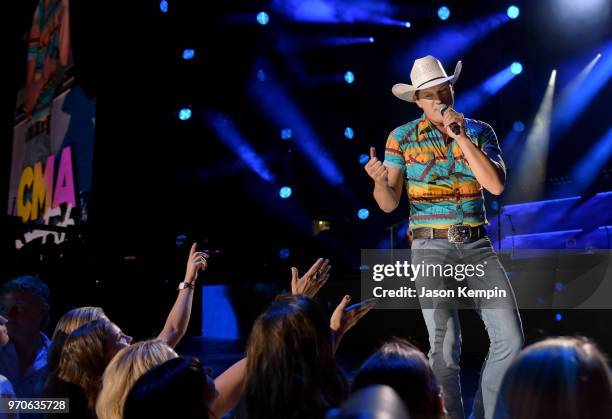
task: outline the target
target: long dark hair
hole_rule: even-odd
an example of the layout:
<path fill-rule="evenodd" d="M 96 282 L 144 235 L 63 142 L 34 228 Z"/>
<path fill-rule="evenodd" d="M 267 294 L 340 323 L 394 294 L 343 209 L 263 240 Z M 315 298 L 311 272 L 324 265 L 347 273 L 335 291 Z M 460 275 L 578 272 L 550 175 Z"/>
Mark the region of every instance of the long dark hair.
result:
<path fill-rule="evenodd" d="M 124 408 L 124 419 L 152 418 L 157 417 L 169 418 L 174 417 L 184 419 L 206 419 L 211 416 L 206 405 L 207 389 L 205 372 L 199 360 L 194 357 L 178 357 L 167 361 L 149 370 L 138 379 L 128 394 Z"/>
<path fill-rule="evenodd" d="M 327 408 L 339 405 L 347 395 L 347 384 L 335 361 L 328 319 L 323 310 L 314 300 L 301 296 L 281 296 L 257 319 L 252 330 L 247 347 L 247 378 L 245 396 L 249 418 L 253 419 L 284 418 L 289 419 L 322 418 Z"/>
<path fill-rule="evenodd" d="M 438 383 L 425 355 L 406 340 L 396 338 L 386 343 L 363 364 L 355 377 L 352 388 L 353 392 L 374 384 L 388 385 L 394 389 L 402 399 L 410 413 L 410 418 L 437 418 L 444 417 L 445 413 L 441 396 L 441 389 Z"/>
<path fill-rule="evenodd" d="M 521 352 L 507 371 L 497 400 L 495 418 L 524 419 L 546 418 L 551 419 L 603 419 L 612 417 L 612 378 L 605 357 L 590 340 L 583 338 L 560 337 L 550 338 L 530 346 Z"/>

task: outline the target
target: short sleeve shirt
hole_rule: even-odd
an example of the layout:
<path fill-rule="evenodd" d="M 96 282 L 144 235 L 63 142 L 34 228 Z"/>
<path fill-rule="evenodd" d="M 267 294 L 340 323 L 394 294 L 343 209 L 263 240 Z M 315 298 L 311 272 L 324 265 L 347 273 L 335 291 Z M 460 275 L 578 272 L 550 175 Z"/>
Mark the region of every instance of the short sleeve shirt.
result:
<path fill-rule="evenodd" d="M 17 352 L 13 343 L 9 341 L 9 343 L 0 349 L 0 374 L 4 375 L 11 383 L 17 397 L 40 397 L 47 371 L 47 356 L 50 345 L 50 341 L 46 335 L 41 332 L 41 346 L 33 363 L 21 374 L 19 367 L 19 361 Z"/>
<path fill-rule="evenodd" d="M 472 226 L 478 226 L 487 222 L 482 187 L 474 175 L 458 144 L 453 140 L 448 143 L 444 135 L 429 122 L 424 115 L 419 119 L 412 121 L 393 130 L 387 139 L 385 153 L 385 165 L 403 170 L 410 206 L 410 230 L 421 227 L 446 228 L 455 224 L 466 224 Z M 505 172 L 505 168 L 497 138 L 491 126 L 483 122 L 465 118 L 466 134 L 475 145 L 480 148 L 499 169 Z"/>

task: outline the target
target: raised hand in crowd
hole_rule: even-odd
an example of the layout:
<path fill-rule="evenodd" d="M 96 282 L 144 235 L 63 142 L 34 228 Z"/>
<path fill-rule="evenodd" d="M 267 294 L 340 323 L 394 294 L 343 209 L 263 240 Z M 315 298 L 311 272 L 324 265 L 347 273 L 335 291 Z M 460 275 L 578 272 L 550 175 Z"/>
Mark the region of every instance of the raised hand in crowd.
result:
<path fill-rule="evenodd" d="M 296 267 L 291 267 L 292 278 L 291 283 L 292 295 L 296 295 L 300 294 L 313 298 L 317 293 L 325 284 L 329 278 L 330 274 L 331 266 L 328 259 L 319 258 L 303 276 L 299 277 L 298 271 Z"/>
<path fill-rule="evenodd" d="M 334 337 L 334 351 L 337 349 L 342 338 L 353 326 L 375 306 L 377 302 L 376 299 L 368 299 L 354 305 L 347 307 L 351 300 L 350 295 L 345 295 L 340 303 L 336 308 L 333 313 L 330 320 L 330 329 L 332 330 Z"/>

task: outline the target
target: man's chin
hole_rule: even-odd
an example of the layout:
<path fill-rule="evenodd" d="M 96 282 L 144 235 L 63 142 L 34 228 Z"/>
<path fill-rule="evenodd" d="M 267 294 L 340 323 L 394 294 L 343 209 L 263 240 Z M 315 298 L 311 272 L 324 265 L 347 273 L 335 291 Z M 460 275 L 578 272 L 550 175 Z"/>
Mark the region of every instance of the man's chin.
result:
<path fill-rule="evenodd" d="M 429 121 L 437 125 L 442 125 L 444 120 L 436 117 L 430 117 L 428 116 Z"/>

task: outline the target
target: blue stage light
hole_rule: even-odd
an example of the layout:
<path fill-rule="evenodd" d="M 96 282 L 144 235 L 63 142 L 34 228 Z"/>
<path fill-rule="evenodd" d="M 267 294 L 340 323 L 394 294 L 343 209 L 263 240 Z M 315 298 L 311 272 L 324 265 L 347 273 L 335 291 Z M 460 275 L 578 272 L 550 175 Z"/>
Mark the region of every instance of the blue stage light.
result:
<path fill-rule="evenodd" d="M 354 132 L 352 128 L 350 127 L 346 127 L 344 131 L 344 134 L 345 138 L 349 139 L 349 140 L 354 138 Z"/>
<path fill-rule="evenodd" d="M 256 18 L 258 23 L 261 25 L 267 25 L 269 22 L 269 16 L 265 11 L 264 13 L 263 11 L 258 13 Z"/>
<path fill-rule="evenodd" d="M 369 155 L 365 154 L 361 154 L 359 157 L 359 160 L 360 164 L 364 165 L 368 162 L 370 158 Z"/>
<path fill-rule="evenodd" d="M 486 16 L 479 17 L 463 22 L 455 24 L 450 24 L 450 21 L 445 23 L 434 31 L 429 31 L 409 43 L 410 46 L 397 55 L 397 57 L 393 62 L 397 65 L 406 66 L 406 62 L 412 62 L 415 57 L 421 57 L 430 54 L 434 55 L 442 62 L 454 62 L 459 58 L 463 56 L 476 44 L 487 37 L 494 31 L 506 24 L 509 20 L 504 12 L 496 12 Z"/>
<path fill-rule="evenodd" d="M 520 13 L 520 9 L 516 6 L 512 5 L 507 10 L 507 14 L 509 18 L 514 19 L 518 18 L 518 17 Z"/>
<path fill-rule="evenodd" d="M 279 191 L 279 195 L 282 199 L 286 199 L 290 197 L 292 195 L 292 191 L 291 187 L 286 186 L 282 186 Z"/>
<path fill-rule="evenodd" d="M 288 248 L 283 248 L 279 250 L 279 258 L 282 260 L 286 260 L 289 258 L 290 254 L 290 252 Z"/>
<path fill-rule="evenodd" d="M 359 210 L 357 215 L 359 219 L 364 220 L 368 218 L 369 216 L 369 210 L 364 208 L 363 208 Z"/>
<path fill-rule="evenodd" d="M 411 28 L 411 22 L 407 21 L 404 23 L 405 28 L 406 27 L 407 28 Z"/>
<path fill-rule="evenodd" d="M 167 13 L 168 11 L 168 2 L 165 0 L 161 0 L 159 6 L 162 13 Z"/>
<path fill-rule="evenodd" d="M 292 130 L 288 128 L 284 128 L 283 130 L 282 128 L 280 135 L 281 139 L 286 140 L 291 139 L 292 137 Z"/>
<path fill-rule="evenodd" d="M 242 333 L 239 327 L 238 317 L 235 310 L 235 306 L 230 285 L 218 285 L 202 284 L 201 289 L 202 300 L 206 303 L 201 305 L 201 336 L 210 339 L 228 341 L 237 341 L 240 337 Z"/>
<path fill-rule="evenodd" d="M 442 21 L 447 20 L 450 16 L 450 10 L 447 6 L 443 6 L 438 9 L 438 16 Z"/>
<path fill-rule="evenodd" d="M 592 105 L 595 98 L 612 77 L 612 41 L 608 40 L 602 54 L 598 54 L 570 83 L 560 96 L 555 99 L 555 110 L 551 124 L 552 130 L 552 139 L 556 140 L 568 130 L 578 119 L 588 106 Z"/>
<path fill-rule="evenodd" d="M 273 182 L 275 177 L 267 165 L 265 158 L 259 155 L 250 142 L 238 129 L 230 118 L 224 114 L 208 111 L 200 111 L 200 115 L 206 119 L 215 132 L 216 136 L 220 140 L 250 169 L 262 179 L 268 182 Z"/>
<path fill-rule="evenodd" d="M 348 71 L 344 74 L 344 81 L 345 79 L 346 83 L 351 84 L 354 82 L 355 78 L 355 77 L 353 73 L 354 72 Z"/>
<path fill-rule="evenodd" d="M 184 246 L 187 239 L 187 237 L 186 235 L 181 233 L 182 234 L 178 234 L 175 240 L 176 247 L 179 248 L 183 247 Z"/>
<path fill-rule="evenodd" d="M 517 76 L 511 70 L 512 65 L 510 65 L 494 74 L 480 84 L 473 88 L 460 94 L 455 101 L 456 108 L 467 114 L 472 114 L 487 101 L 485 100 L 497 93 Z"/>
<path fill-rule="evenodd" d="M 575 187 L 578 187 L 580 191 L 585 190 L 596 180 L 606 165 L 612 155 L 612 127 L 610 127 L 603 137 L 590 147 L 588 151 L 576 164 L 572 170 L 571 178 L 575 180 Z"/>
<path fill-rule="evenodd" d="M 182 58 L 185 60 L 189 60 L 195 57 L 195 50 L 193 49 L 185 49 L 182 54 Z"/>
<path fill-rule="evenodd" d="M 192 114 L 192 113 L 191 109 L 187 108 L 181 108 L 178 114 L 179 119 L 185 121 L 191 118 Z"/>
<path fill-rule="evenodd" d="M 261 82 L 265 81 L 266 79 L 266 75 L 264 71 L 265 70 L 259 69 L 257 72 L 257 80 Z"/>
<path fill-rule="evenodd" d="M 353 45 L 368 43 L 375 43 L 375 37 L 367 37 L 345 36 L 333 36 L 331 37 L 319 38 L 319 39 L 310 43 L 310 45 L 314 46 L 333 47 Z"/>
<path fill-rule="evenodd" d="M 522 72 L 523 68 L 522 64 L 519 62 L 513 62 L 511 65 L 511 72 L 516 75 L 520 74 Z"/>
<path fill-rule="evenodd" d="M 555 315 L 555 319 L 558 323 L 559 322 L 563 320 L 563 314 L 561 312 L 557 312 Z"/>
<path fill-rule="evenodd" d="M 525 124 L 521 121 L 515 121 L 513 125 L 513 130 L 516 132 L 523 132 L 525 128 Z"/>
<path fill-rule="evenodd" d="M 302 153 L 315 168 L 314 172 L 322 177 L 333 186 L 337 186 L 343 183 L 344 177 L 333 157 L 326 153 L 320 153 L 324 149 L 323 142 L 318 136 L 311 124 L 310 120 L 304 113 L 293 96 L 284 85 L 278 82 L 272 73 L 268 75 L 266 83 L 251 83 L 249 93 L 256 102 L 266 117 L 270 118 L 278 128 L 289 127 L 295 131 L 299 141 L 295 141 L 295 151 Z"/>

